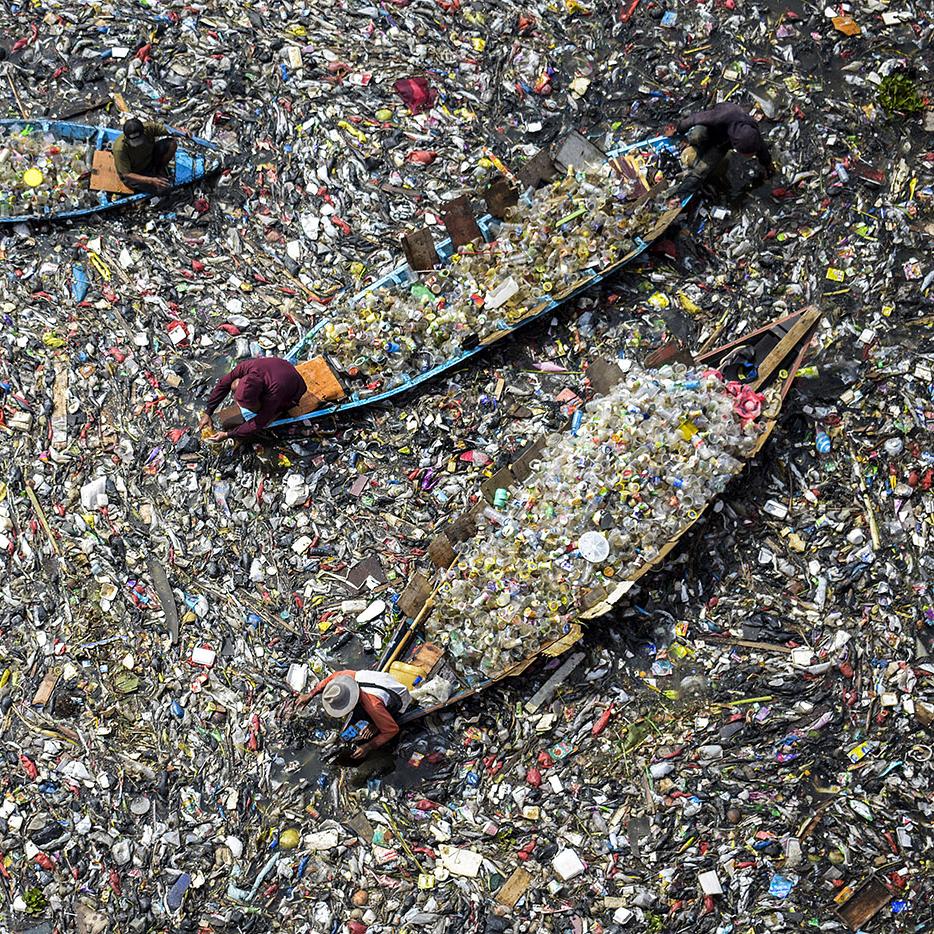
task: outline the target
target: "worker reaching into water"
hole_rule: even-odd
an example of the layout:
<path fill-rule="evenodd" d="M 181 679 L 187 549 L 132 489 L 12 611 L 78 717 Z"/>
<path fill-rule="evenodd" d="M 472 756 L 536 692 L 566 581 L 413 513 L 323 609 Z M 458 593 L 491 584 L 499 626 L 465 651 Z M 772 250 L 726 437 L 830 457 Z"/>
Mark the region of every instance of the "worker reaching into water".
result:
<path fill-rule="evenodd" d="M 158 193 L 173 187 L 168 177 L 168 167 L 175 155 L 177 147 L 176 141 L 168 137 L 168 129 L 161 123 L 152 120 L 145 123 L 138 119 L 132 118 L 125 121 L 122 134 L 113 141 L 112 150 L 115 170 L 124 184 L 138 192 Z M 189 131 L 178 131 L 183 137 L 190 138 Z"/>
<path fill-rule="evenodd" d="M 327 715 L 339 721 L 349 720 L 349 725 L 341 734 L 341 739 L 356 744 L 351 758 L 358 761 L 391 741 L 398 735 L 400 728 L 395 718 L 406 711 L 413 702 L 408 690 L 403 684 L 387 673 L 373 670 L 354 671 L 349 669 L 336 671 L 323 679 L 308 693 L 300 696 L 296 702 L 298 706 L 321 694 L 322 706 Z"/>
<path fill-rule="evenodd" d="M 735 153 L 745 159 L 757 159 L 762 170 L 762 176 L 768 178 L 774 173 L 774 167 L 771 156 L 755 119 L 737 104 L 722 102 L 709 109 L 684 117 L 677 124 L 668 128 L 669 135 L 683 134 L 689 145 L 681 157 L 690 170 L 678 189 L 678 194 L 683 196 L 697 191 L 708 177 L 724 173 L 728 169 L 731 154 Z"/>
<path fill-rule="evenodd" d="M 285 359 L 274 357 L 260 357 L 242 361 L 218 381 L 207 401 L 205 412 L 200 421 L 199 428 L 204 429 L 211 427 L 213 414 L 230 391 L 240 411 L 225 419 L 219 431 L 210 436 L 209 441 L 221 441 L 228 438 L 244 438 L 267 426 L 298 403 L 307 391 L 306 383 L 296 367 Z"/>

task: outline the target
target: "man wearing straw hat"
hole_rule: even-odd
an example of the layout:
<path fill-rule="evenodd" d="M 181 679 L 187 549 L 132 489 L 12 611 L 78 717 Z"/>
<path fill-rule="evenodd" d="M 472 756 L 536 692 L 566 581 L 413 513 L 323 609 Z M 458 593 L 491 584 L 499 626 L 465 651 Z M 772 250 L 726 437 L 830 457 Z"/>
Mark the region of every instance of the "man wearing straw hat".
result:
<path fill-rule="evenodd" d="M 370 753 L 390 742 L 398 735 L 400 729 L 395 717 L 407 710 L 412 702 L 408 689 L 393 677 L 383 672 L 372 670 L 338 670 L 322 679 L 310 692 L 299 697 L 296 704 L 303 704 L 321 693 L 323 710 L 332 718 L 350 724 L 350 732 L 361 721 L 367 721 L 367 725 L 347 739 L 357 744 L 352 754 L 353 760 L 362 760 Z"/>

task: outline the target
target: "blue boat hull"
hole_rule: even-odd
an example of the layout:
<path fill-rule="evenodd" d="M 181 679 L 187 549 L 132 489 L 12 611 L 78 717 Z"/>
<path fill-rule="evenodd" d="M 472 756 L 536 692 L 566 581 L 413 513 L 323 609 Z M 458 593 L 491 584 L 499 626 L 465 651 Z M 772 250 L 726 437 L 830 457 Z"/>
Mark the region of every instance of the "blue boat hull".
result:
<path fill-rule="evenodd" d="M 340 413 L 348 412 L 372 405 L 413 390 L 485 351 L 488 347 L 526 325 L 554 312 L 606 279 L 614 275 L 644 253 L 691 200 L 689 195 L 683 199 L 680 208 L 672 212 L 672 216 L 664 226 L 656 230 L 654 237 L 648 242 L 637 238 L 636 248 L 611 267 L 588 277 L 570 290 L 519 321 L 510 328 L 491 335 L 472 348 L 463 350 L 460 354 L 386 391 L 360 398 L 352 398 L 299 416 L 284 418 L 272 423 L 270 427 L 285 426 Z M 384 288 L 398 288 L 417 280 L 417 274 L 404 264 L 378 279 L 351 299 L 351 304 L 359 301 L 368 291 Z M 668 137 L 660 136 L 617 148 L 607 154 L 608 158 L 614 158 L 635 150 L 673 148 Z M 290 351 L 286 358 L 297 364 L 316 334 L 327 323 L 326 319 L 314 326 Z M 497 219 L 488 214 L 477 220 L 485 241 L 492 239 Z M 451 239 L 446 239 L 435 247 L 442 264 L 447 262 L 454 251 Z"/>
<path fill-rule="evenodd" d="M 30 127 L 59 139 L 91 142 L 94 149 L 103 149 L 106 144 L 111 144 L 121 134 L 121 130 L 57 120 L 0 119 L 0 132 L 12 133 Z M 153 196 L 148 193 L 137 193 L 88 207 L 58 212 L 20 215 L 0 218 L 0 224 L 12 224 L 26 222 L 52 222 L 86 216 L 94 215 L 146 200 Z M 179 147 L 176 153 L 174 188 L 192 183 L 219 167 L 219 160 L 206 159 L 204 154 Z M 216 145 L 207 140 L 191 136 L 191 141 L 209 151 L 217 151 Z M 169 134 L 182 138 L 179 132 L 169 128 Z"/>

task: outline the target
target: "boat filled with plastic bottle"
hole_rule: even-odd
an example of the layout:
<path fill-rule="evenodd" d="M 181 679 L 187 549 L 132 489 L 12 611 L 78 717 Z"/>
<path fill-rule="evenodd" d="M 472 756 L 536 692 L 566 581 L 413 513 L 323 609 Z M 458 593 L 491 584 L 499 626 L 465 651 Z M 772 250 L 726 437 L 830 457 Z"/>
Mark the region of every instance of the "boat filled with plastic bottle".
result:
<path fill-rule="evenodd" d="M 527 480 L 498 508 L 488 506 L 481 514 L 482 528 L 444 578 L 436 594 L 436 610 L 427 621 L 427 633 L 467 670 L 488 676 L 528 656 L 530 646 L 556 641 L 583 607 L 583 598 L 598 581 L 626 580 L 643 566 L 729 482 L 755 447 L 764 396 L 709 369 L 688 369 L 679 363 L 653 372 L 633 364 L 623 380 L 608 394 L 589 402 L 573 432 L 550 435 Z M 460 621 L 455 629 L 448 624 L 453 617 Z"/>
<path fill-rule="evenodd" d="M 25 124 L 0 135 L 0 216 L 6 217 L 77 209 L 94 206 L 97 194 L 88 190 L 88 142 L 57 138 L 54 134 L 42 131 L 32 124 Z"/>
<path fill-rule="evenodd" d="M 787 397 L 807 357 L 821 314 L 820 306 L 808 306 L 721 345 L 691 354 L 675 343 L 638 363 L 630 358 L 605 365 L 597 394 L 574 412 L 565 429 L 531 440 L 514 462 L 492 475 L 483 490 L 484 500 L 451 521 L 427 550 L 438 571 L 429 586 L 416 581 L 399 599 L 406 616 L 386 648 L 379 668 L 411 684 L 418 705 L 403 718 L 407 722 L 461 701 L 505 678 L 520 674 L 541 657 L 556 657 L 568 651 L 584 634 L 586 623 L 613 610 L 645 576 L 660 568 L 685 535 L 772 435 Z"/>
<path fill-rule="evenodd" d="M 456 251 L 448 265 L 425 275 L 408 289 L 375 288 L 330 316 L 316 343 L 316 350 L 327 355 L 343 373 L 354 373 L 388 390 L 458 354 L 467 338 L 483 339 L 522 320 L 550 296 L 562 293 L 588 269 L 603 269 L 631 251 L 637 238 L 655 222 L 660 207 L 653 199 L 639 198 L 646 191 L 638 178 L 620 178 L 608 164 L 581 172 L 570 172 L 524 198 L 508 211 L 494 242 L 469 244 Z"/>
<path fill-rule="evenodd" d="M 118 209 L 147 200 L 152 194 L 146 191 L 134 192 L 125 186 L 115 171 L 110 147 L 121 134 L 120 128 L 84 124 L 64 120 L 0 118 L 0 225 L 39 221 L 61 221 Z M 216 145 L 209 140 L 187 135 L 184 146 L 177 147 L 169 178 L 174 188 L 189 184 L 218 170 L 222 165 Z M 179 130 L 166 128 L 166 134 L 181 137 Z"/>
<path fill-rule="evenodd" d="M 512 201 L 493 207 L 487 192 L 483 195 L 494 214 L 469 219 L 470 235 L 453 237 L 435 245 L 427 227 L 413 234 L 433 243 L 417 263 L 403 237 L 408 260 L 348 298 L 337 298 L 289 352 L 320 404 L 287 414 L 276 426 L 326 416 L 382 401 L 434 378 L 535 319 L 552 312 L 636 259 L 664 232 L 692 197 L 673 197 L 669 176 L 676 163 L 667 137 L 656 137 L 617 147 L 611 156 L 592 147 L 586 158 L 576 151 L 577 163 L 559 161 L 567 143 L 554 147 L 555 163 L 547 150 L 549 169 L 534 184 L 512 183 Z"/>

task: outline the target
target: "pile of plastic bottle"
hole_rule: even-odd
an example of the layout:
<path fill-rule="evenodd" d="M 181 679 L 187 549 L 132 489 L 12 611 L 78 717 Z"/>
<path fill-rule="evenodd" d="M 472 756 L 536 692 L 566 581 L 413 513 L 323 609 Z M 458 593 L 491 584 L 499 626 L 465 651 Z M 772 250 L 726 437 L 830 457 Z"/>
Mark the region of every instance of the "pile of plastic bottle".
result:
<path fill-rule="evenodd" d="M 648 372 L 634 365 L 611 392 L 590 402 L 570 432 L 551 434 L 528 479 L 503 503 L 505 490 L 498 495 L 499 508 L 487 507 L 481 516 L 482 527 L 443 579 L 427 626 L 431 640 L 444 645 L 464 673 L 488 675 L 500 672 L 561 636 L 583 606 L 584 595 L 601 584 L 607 593 L 650 561 L 668 541 L 695 518 L 710 499 L 721 492 L 755 445 L 762 397 L 712 371 L 688 371 L 682 364 Z"/>
<path fill-rule="evenodd" d="M 0 216 L 9 217 L 73 209 L 93 205 L 95 197 L 81 177 L 88 171 L 88 143 L 57 139 L 51 135 L 25 128 L 0 138 Z"/>
<path fill-rule="evenodd" d="M 538 190 L 526 192 L 501 225 L 494 242 L 463 246 L 445 267 L 425 276 L 409 288 L 373 290 L 336 311 L 317 338 L 315 351 L 326 353 L 341 371 L 363 373 L 383 390 L 394 387 L 460 354 L 466 338 L 482 338 L 514 324 L 582 280 L 623 258 L 657 217 L 657 205 L 650 199 L 634 207 L 644 190 L 637 180 L 622 179 L 606 165 L 585 172 L 571 173 Z"/>

